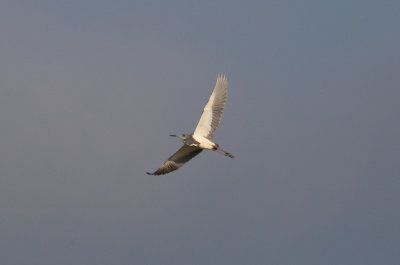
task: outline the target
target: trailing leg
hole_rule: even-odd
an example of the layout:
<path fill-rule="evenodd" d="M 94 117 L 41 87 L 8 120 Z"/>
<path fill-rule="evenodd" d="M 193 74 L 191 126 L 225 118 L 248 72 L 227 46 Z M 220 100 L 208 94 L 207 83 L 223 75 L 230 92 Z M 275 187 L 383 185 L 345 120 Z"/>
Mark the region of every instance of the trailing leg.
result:
<path fill-rule="evenodd" d="M 222 149 L 218 146 L 217 146 L 215 150 L 214 148 L 214 150 L 231 158 L 235 158 L 235 156 L 226 151 Z"/>

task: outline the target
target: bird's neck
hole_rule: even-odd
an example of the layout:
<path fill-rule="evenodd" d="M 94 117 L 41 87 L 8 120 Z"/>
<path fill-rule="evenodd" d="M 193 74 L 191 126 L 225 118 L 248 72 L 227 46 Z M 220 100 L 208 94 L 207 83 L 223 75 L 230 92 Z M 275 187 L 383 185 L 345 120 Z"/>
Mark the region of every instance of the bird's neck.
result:
<path fill-rule="evenodd" d="M 198 146 L 199 144 L 200 143 L 196 141 L 192 136 L 193 135 L 187 135 L 185 139 L 183 140 L 184 144 L 191 146 Z"/>

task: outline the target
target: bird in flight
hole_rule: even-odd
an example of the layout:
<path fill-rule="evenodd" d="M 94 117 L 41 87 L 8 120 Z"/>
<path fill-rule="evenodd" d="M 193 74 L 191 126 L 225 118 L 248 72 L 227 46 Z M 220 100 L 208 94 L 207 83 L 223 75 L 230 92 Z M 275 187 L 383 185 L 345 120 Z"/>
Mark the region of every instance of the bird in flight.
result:
<path fill-rule="evenodd" d="M 213 150 L 231 158 L 235 158 L 233 155 L 221 149 L 218 144 L 213 142 L 212 138 L 220 122 L 226 101 L 227 96 L 228 82 L 225 75 L 218 75 L 214 89 L 208 101 L 203 110 L 202 114 L 193 134 L 185 134 L 169 135 L 171 136 L 180 138 L 184 144 L 181 148 L 165 161 L 163 165 L 153 173 L 145 172 L 149 175 L 159 175 L 166 174 L 178 169 L 187 162 L 205 149 Z"/>

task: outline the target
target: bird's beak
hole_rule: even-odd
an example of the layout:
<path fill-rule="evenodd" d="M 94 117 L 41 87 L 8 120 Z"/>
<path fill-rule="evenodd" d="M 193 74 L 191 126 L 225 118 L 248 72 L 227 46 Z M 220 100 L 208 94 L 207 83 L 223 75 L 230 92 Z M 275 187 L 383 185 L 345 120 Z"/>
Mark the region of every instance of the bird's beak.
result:
<path fill-rule="evenodd" d="M 173 137 L 177 137 L 177 135 L 173 134 L 169 135 L 169 136 Z"/>

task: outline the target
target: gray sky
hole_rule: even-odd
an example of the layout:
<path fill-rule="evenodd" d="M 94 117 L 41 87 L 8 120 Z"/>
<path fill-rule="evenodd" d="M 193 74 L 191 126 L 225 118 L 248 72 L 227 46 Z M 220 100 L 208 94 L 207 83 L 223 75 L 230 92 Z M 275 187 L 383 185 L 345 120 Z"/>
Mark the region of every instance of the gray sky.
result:
<path fill-rule="evenodd" d="M 286 264 L 397 265 L 400 261 L 400 140 L 399 104 L 400 64 L 400 1 L 292 1 L 6 1 L 0 3 L 0 261 L 3 265 L 131 264 Z M 172 133 L 191 133 L 211 92 L 217 73 L 226 73 L 229 81 L 229 95 L 223 119 L 214 140 L 237 157 L 233 160 L 212 152 L 204 152 L 176 172 L 165 176 L 147 176 L 144 171 L 152 171 L 181 146 L 179 140 L 167 136 Z"/>

